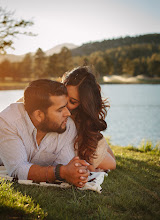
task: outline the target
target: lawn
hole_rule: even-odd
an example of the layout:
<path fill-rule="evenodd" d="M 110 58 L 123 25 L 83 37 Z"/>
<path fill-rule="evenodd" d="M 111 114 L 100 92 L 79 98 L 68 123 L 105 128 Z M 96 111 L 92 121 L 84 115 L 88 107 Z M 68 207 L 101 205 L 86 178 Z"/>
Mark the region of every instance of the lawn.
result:
<path fill-rule="evenodd" d="M 116 146 L 112 146 L 112 149 L 116 157 L 117 165 L 116 170 L 109 173 L 108 177 L 106 177 L 102 185 L 102 192 L 101 194 L 91 191 L 81 191 L 73 187 L 69 189 L 63 189 L 51 187 L 33 186 L 22 185 L 15 183 L 10 186 L 11 183 L 1 182 L 0 195 L 0 213 L 1 219 L 63 219 L 67 220 L 74 219 L 110 219 L 108 220 L 121 219 L 147 219 L 158 220 L 160 216 L 160 156 L 159 152 L 150 151 L 146 152 Z"/>

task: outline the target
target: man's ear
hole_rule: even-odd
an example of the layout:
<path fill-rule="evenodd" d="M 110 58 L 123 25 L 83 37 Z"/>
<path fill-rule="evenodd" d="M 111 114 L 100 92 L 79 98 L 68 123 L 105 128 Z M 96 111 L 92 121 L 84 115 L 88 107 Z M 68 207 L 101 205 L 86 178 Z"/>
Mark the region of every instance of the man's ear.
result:
<path fill-rule="evenodd" d="M 45 115 L 44 112 L 43 112 L 40 110 L 35 110 L 32 115 L 33 115 L 34 119 L 40 123 L 45 119 Z"/>

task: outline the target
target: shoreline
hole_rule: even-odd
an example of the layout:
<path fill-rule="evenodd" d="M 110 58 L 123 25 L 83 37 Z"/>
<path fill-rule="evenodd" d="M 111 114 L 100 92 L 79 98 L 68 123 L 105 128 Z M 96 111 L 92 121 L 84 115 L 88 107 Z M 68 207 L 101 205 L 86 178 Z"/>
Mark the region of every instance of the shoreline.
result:
<path fill-rule="evenodd" d="M 101 84 L 128 84 L 160 84 L 160 77 L 152 77 L 154 78 L 142 76 L 141 75 L 134 77 L 129 77 L 123 76 L 113 75 L 111 76 L 104 76 L 98 79 L 97 81 Z M 27 81 L 22 81 L 18 82 L 8 81 L 0 82 L 0 90 L 18 90 L 22 89 L 22 90 L 27 86 L 30 81 L 29 80 Z M 60 81 L 59 77 L 58 80 L 59 81 Z M 56 79 L 51 79 L 54 80 Z"/>
<path fill-rule="evenodd" d="M 124 76 L 113 75 L 111 76 L 102 76 L 104 77 L 100 80 L 102 80 L 102 84 L 160 84 L 160 77 L 148 77 L 141 75 L 139 75 L 134 77 L 130 76 L 132 77 Z"/>
<path fill-rule="evenodd" d="M 5 81 L 4 83 L 0 83 L 0 91 L 7 90 L 22 90 L 20 89 L 24 90 L 25 88 L 28 84 L 28 83 L 14 82 L 8 82 L 6 83 Z"/>

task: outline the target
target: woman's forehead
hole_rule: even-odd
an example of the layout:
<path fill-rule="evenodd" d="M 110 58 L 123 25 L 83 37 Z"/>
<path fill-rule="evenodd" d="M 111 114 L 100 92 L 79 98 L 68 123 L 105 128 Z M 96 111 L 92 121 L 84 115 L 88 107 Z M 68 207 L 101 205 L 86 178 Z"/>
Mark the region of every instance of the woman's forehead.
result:
<path fill-rule="evenodd" d="M 78 87 L 77 86 L 73 86 L 70 85 L 66 86 L 67 87 L 68 95 L 69 97 L 74 99 L 78 101 L 80 100 L 79 95 Z"/>

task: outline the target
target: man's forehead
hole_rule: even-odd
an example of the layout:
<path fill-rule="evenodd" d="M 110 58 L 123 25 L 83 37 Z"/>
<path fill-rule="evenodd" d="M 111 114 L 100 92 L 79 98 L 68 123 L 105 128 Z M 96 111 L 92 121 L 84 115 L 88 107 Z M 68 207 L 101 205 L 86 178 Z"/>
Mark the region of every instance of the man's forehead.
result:
<path fill-rule="evenodd" d="M 49 98 L 52 104 L 55 105 L 59 105 L 63 104 L 67 102 L 67 97 L 64 93 L 64 95 L 60 95 L 58 96 L 54 95 L 50 95 L 50 98 Z"/>

